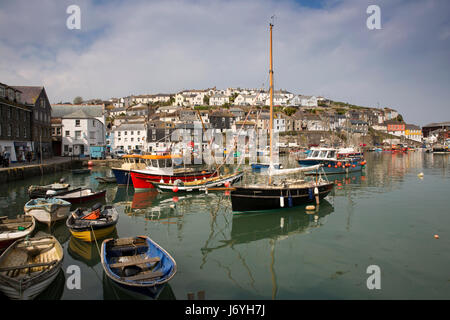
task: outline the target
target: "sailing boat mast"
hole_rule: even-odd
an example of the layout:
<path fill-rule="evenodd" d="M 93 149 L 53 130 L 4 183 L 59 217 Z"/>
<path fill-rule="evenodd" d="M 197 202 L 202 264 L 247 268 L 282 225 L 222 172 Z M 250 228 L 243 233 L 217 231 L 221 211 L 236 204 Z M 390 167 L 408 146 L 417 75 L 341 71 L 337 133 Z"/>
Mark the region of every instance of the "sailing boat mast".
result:
<path fill-rule="evenodd" d="M 273 67 L 272 46 L 272 31 L 273 25 L 274 24 L 270 23 L 270 66 L 269 70 L 270 82 L 270 86 L 269 90 L 270 96 L 270 120 L 269 124 L 270 144 L 270 165 L 272 165 L 272 159 L 273 159 L 272 155 L 272 151 L 273 145 L 272 147 L 273 133 L 272 134 L 273 126 Z"/>

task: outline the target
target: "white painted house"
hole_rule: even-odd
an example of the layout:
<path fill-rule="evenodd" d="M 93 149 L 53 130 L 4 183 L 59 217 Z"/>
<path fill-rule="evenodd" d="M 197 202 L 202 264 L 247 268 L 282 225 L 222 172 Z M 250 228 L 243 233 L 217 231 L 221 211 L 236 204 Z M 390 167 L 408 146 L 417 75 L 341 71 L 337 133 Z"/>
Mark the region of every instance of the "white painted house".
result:
<path fill-rule="evenodd" d="M 125 123 L 113 128 L 112 131 L 114 135 L 114 139 L 112 147 L 115 150 L 119 150 L 129 151 L 137 149 L 140 150 L 146 150 L 147 144 L 147 131 L 145 123 Z"/>
<path fill-rule="evenodd" d="M 215 94 L 211 96 L 209 100 L 209 105 L 214 106 L 221 106 L 226 103 L 229 103 L 229 97 L 223 94 Z"/>
<path fill-rule="evenodd" d="M 61 118 L 62 128 L 62 154 L 66 156 L 90 156 L 90 147 L 95 146 L 106 146 L 106 137 L 105 126 L 103 122 L 96 118 L 91 116 L 81 109 L 78 109 L 72 113 L 64 116 Z"/>

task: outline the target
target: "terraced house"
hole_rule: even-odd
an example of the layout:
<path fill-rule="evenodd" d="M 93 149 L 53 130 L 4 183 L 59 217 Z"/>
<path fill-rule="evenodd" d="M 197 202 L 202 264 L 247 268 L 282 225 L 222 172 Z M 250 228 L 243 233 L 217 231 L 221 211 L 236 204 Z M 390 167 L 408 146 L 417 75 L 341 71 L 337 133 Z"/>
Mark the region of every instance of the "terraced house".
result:
<path fill-rule="evenodd" d="M 51 106 L 44 87 L 42 86 L 13 86 L 14 89 L 21 92 L 21 101 L 25 104 L 31 107 L 32 112 L 31 125 L 32 130 L 31 135 L 33 150 L 37 153 L 42 153 L 42 158 L 49 158 L 53 156 L 52 146 L 51 123 Z"/>
<path fill-rule="evenodd" d="M 31 131 L 32 123 L 31 124 L 32 114 L 32 110 L 31 106 L 24 104 L 22 98 L 22 91 L 2 83 L 0 83 L 0 151 L 9 156 L 10 161 L 14 162 L 19 161 L 24 161 L 26 152 L 33 151 Z"/>

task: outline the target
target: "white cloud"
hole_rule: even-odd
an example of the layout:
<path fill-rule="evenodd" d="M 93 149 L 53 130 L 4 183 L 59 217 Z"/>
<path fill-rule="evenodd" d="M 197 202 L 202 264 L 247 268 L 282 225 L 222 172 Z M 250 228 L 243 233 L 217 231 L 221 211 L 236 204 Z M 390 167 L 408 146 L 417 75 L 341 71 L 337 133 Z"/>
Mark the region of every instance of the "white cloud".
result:
<path fill-rule="evenodd" d="M 369 31 L 366 27 L 368 1 L 331 1 L 321 9 L 306 8 L 290 1 L 249 0 L 239 1 L 161 1 L 107 2 L 101 5 L 87 1 L 40 2 L 11 2 L 0 5 L 0 66 L 1 82 L 25 85 L 44 84 L 52 101 L 71 101 L 77 94 L 87 98 L 121 96 L 132 94 L 159 92 L 175 92 L 184 88 L 243 86 L 257 87 L 268 83 L 268 24 L 270 16 L 275 14 L 274 51 L 275 86 L 306 94 L 318 94 L 356 104 L 390 106 L 397 108 L 409 122 L 424 123 L 449 118 L 449 69 L 448 4 L 444 2 L 388 1 L 377 1 L 382 11 L 382 30 Z M 65 8 L 75 2 L 82 9 L 82 31 L 66 30 L 65 25 Z M 427 113 L 422 112 L 427 103 Z"/>

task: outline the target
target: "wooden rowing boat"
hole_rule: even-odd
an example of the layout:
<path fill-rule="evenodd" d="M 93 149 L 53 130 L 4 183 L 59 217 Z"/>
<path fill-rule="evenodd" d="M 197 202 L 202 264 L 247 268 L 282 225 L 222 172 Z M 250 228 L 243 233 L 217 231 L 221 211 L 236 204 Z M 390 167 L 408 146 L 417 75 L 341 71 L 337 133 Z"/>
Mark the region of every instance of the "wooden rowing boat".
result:
<path fill-rule="evenodd" d="M 63 250 L 59 242 L 52 235 L 48 236 L 17 240 L 0 256 L 0 290 L 7 296 L 12 299 L 28 300 L 34 298 L 47 288 L 57 276 L 61 268 L 63 257 Z"/>
<path fill-rule="evenodd" d="M 4 250 L 17 240 L 25 237 L 29 235 L 34 231 L 35 227 L 35 220 L 33 216 L 20 215 L 15 218 L 0 217 L 0 252 Z"/>
<path fill-rule="evenodd" d="M 114 281 L 124 286 L 137 287 L 151 287 L 164 284 L 171 280 L 176 273 L 177 269 L 176 262 L 168 252 L 147 236 L 137 236 L 137 237 L 114 239 L 107 239 L 103 241 L 101 251 L 101 257 L 102 265 L 107 276 Z"/>
<path fill-rule="evenodd" d="M 66 225 L 69 229 L 72 235 L 76 238 L 89 242 L 104 238 L 113 232 L 118 221 L 119 217 L 117 210 L 112 206 L 101 206 L 101 204 L 95 204 L 91 209 L 79 208 L 72 212 L 66 222 Z"/>
<path fill-rule="evenodd" d="M 44 198 L 37 198 L 29 201 L 25 204 L 24 209 L 26 215 L 33 216 L 38 221 L 45 224 L 50 225 L 54 222 L 61 220 L 66 219 L 70 211 L 71 203 L 67 201 L 61 199 L 53 198 L 48 199 Z"/>

